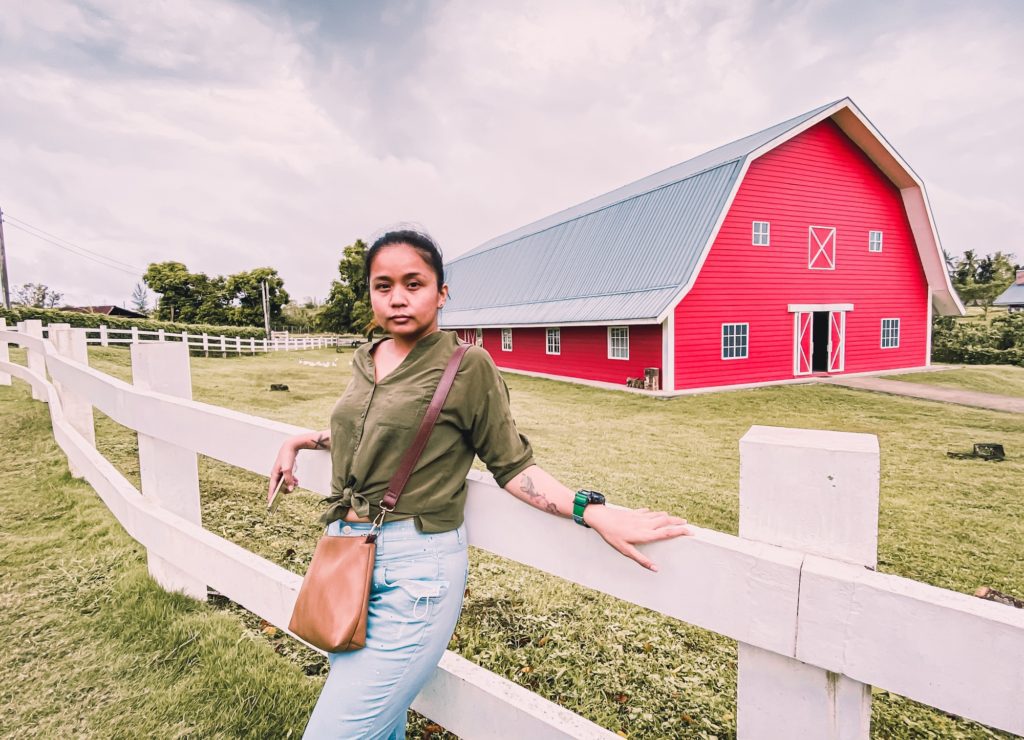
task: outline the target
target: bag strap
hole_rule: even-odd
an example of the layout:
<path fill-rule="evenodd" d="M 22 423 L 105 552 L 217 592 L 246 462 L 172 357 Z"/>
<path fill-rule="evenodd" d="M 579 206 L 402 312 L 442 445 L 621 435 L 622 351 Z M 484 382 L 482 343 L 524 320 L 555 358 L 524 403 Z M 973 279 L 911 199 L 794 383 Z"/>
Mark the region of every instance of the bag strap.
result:
<path fill-rule="evenodd" d="M 397 470 L 390 480 L 387 491 L 379 506 L 383 509 L 393 510 L 409 479 L 425 447 L 451 388 L 464 356 L 471 345 L 460 343 L 453 353 L 446 367 L 423 418 L 415 438 L 403 457 Z"/>

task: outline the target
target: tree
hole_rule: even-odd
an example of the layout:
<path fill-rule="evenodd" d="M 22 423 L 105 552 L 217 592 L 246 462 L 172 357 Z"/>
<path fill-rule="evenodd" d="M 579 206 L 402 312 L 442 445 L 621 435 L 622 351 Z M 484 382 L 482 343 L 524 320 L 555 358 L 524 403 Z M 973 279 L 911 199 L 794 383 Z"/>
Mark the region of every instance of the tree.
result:
<path fill-rule="evenodd" d="M 373 317 L 364 265 L 367 246 L 362 240 L 358 240 L 344 248 L 339 265 L 339 279 L 332 281 L 330 292 L 320 315 L 320 328 L 327 331 L 360 333 L 371 339 L 374 332 Z"/>
<path fill-rule="evenodd" d="M 147 286 L 160 295 L 156 308 L 156 319 L 193 323 L 224 324 L 228 322 L 228 308 L 229 298 L 226 291 L 226 280 L 222 277 L 210 278 L 203 273 L 191 273 L 183 263 L 170 261 L 150 264 L 142 278 Z"/>
<path fill-rule="evenodd" d="M 133 309 L 139 313 L 145 314 L 149 314 L 148 297 L 148 291 L 144 284 L 140 283 L 136 283 L 132 293 L 131 300 Z"/>
<path fill-rule="evenodd" d="M 229 276 L 225 282 L 225 293 L 228 299 L 228 322 L 237 325 L 262 326 L 264 322 L 262 299 L 262 286 L 265 281 L 268 287 L 270 308 L 269 312 L 272 325 L 280 321 L 283 307 L 289 302 L 289 296 L 283 287 L 283 280 L 278 274 L 276 268 L 262 267 Z"/>
<path fill-rule="evenodd" d="M 14 303 L 30 307 L 43 308 L 54 308 L 62 299 L 64 294 L 56 291 L 41 283 L 26 283 L 16 289 Z"/>
<path fill-rule="evenodd" d="M 1012 283 L 1015 273 L 1015 268 L 1012 257 L 999 251 L 979 259 L 973 250 L 966 250 L 963 256 L 953 264 L 952 283 L 965 304 L 981 305 L 985 310 L 986 314 L 993 301 Z"/>

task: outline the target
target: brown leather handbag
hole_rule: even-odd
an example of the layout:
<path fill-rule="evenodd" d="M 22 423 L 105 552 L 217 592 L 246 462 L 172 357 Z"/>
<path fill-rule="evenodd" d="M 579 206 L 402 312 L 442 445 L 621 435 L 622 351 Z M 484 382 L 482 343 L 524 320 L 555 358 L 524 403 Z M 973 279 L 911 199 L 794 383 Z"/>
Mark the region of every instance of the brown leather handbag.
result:
<path fill-rule="evenodd" d="M 376 540 L 386 513 L 392 512 L 427 442 L 469 345 L 459 345 L 453 354 L 425 413 L 415 438 L 403 457 L 398 469 L 391 479 L 370 532 L 364 537 L 343 537 L 324 535 L 319 541 L 297 597 L 289 625 L 289 631 L 309 644 L 329 652 L 353 651 L 365 646 L 369 597 L 375 560 Z"/>

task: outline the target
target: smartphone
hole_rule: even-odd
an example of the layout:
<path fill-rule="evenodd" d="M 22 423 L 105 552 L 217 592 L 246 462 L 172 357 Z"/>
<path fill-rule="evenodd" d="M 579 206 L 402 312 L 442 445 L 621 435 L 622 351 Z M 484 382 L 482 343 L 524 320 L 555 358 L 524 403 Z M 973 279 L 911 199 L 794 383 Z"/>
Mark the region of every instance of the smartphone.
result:
<path fill-rule="evenodd" d="M 285 476 L 282 474 L 276 487 L 268 499 L 267 506 L 267 511 L 271 513 L 275 512 L 280 502 L 281 498 L 280 494 L 285 484 Z"/>

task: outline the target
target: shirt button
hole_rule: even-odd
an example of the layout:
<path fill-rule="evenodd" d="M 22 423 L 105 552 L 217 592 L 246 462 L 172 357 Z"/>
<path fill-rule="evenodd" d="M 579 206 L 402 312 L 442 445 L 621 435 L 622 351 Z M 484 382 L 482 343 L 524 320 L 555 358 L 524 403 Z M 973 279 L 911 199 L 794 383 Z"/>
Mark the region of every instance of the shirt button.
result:
<path fill-rule="evenodd" d="M 342 527 L 342 532 L 346 534 L 351 533 L 352 529 L 350 525 L 346 525 Z"/>

